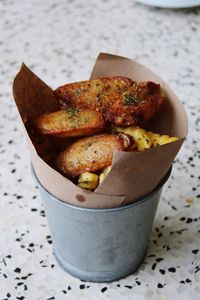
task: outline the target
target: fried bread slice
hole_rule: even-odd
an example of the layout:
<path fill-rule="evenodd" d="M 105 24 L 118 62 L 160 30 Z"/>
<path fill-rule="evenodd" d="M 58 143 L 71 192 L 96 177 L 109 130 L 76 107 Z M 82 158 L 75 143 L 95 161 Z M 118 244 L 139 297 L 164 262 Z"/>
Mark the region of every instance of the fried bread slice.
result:
<path fill-rule="evenodd" d="M 59 156 L 56 163 L 58 170 L 69 177 L 75 177 L 87 171 L 90 172 L 95 172 L 99 170 L 103 169 L 111 165 L 113 156 L 115 149 L 120 151 L 125 150 L 126 146 L 122 137 L 118 136 L 119 135 L 105 133 L 89 137 L 82 138 L 76 141 L 64 150 Z"/>
<path fill-rule="evenodd" d="M 52 135 L 62 137 L 67 137 L 84 136 L 94 134 L 99 132 L 103 130 L 105 126 L 105 122 L 103 117 L 101 113 L 97 111 L 93 111 L 88 109 L 79 109 L 69 107 L 58 111 L 45 114 L 37 117 L 32 120 L 33 126 L 38 133 L 46 135 Z"/>

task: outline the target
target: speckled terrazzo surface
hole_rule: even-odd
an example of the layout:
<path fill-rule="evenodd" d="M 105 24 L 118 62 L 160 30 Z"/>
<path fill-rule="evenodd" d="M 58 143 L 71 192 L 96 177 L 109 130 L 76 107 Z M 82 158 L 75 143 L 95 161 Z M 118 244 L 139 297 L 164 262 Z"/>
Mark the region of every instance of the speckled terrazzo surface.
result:
<path fill-rule="evenodd" d="M 48 1 L 6 1 L 0 0 L 0 7 L 0 171 L 0 299 L 35 299 L 39 300 L 56 299 L 127 299 L 134 300 L 151 299 L 162 300 L 169 299 L 196 300 L 200 299 L 200 145 L 199 131 L 200 127 L 200 95 L 199 91 L 200 75 L 200 9 L 171 11 L 147 7 L 137 4 L 133 0 L 121 1 L 117 0 L 105 1 Z M 30 174 L 30 159 L 19 118 L 11 95 L 11 83 L 22 61 L 26 62 L 36 73 L 54 88 L 65 82 L 87 79 L 96 56 L 103 51 L 122 55 L 135 59 L 149 67 L 170 84 L 185 105 L 189 118 L 189 135 L 174 164 L 172 176 L 164 188 L 151 235 L 145 261 L 137 272 L 122 280 L 108 284 L 83 282 L 70 276 L 59 267 L 52 252 L 52 242 L 39 192 Z"/>

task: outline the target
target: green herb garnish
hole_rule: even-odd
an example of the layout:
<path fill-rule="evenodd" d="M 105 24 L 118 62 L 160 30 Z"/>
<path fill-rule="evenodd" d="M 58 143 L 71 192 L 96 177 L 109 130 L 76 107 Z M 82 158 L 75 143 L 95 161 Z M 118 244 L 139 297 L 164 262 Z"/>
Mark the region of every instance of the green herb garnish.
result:
<path fill-rule="evenodd" d="M 99 92 L 96 97 L 96 104 L 97 106 L 101 106 L 101 104 L 102 96 Z"/>
<path fill-rule="evenodd" d="M 124 96 L 124 104 L 127 105 L 137 105 L 139 101 L 139 100 L 136 96 L 131 94 L 128 94 Z"/>
<path fill-rule="evenodd" d="M 84 120 L 84 122 L 86 125 L 89 121 L 89 117 L 86 117 L 85 115 Z"/>
<path fill-rule="evenodd" d="M 83 92 L 82 91 L 81 89 L 75 89 L 74 92 L 74 94 L 79 95 Z"/>
<path fill-rule="evenodd" d="M 66 108 L 66 110 L 69 115 L 69 117 L 71 117 L 78 114 L 80 111 L 79 109 L 71 107 L 67 107 L 69 108 Z"/>

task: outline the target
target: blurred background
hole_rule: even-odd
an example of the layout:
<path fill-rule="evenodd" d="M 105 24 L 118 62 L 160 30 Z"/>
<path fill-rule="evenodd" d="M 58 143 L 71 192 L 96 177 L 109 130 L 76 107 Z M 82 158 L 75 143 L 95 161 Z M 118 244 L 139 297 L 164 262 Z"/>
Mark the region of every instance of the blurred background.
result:
<path fill-rule="evenodd" d="M 188 9 L 166 9 L 142 5 L 133 0 L 97 0 L 62 0 L 58 1 L 46 0 L 41 1 L 33 0 L 26 1 L 0 0 L 0 167 L 0 193 L 1 197 L 0 208 L 1 213 L 0 226 L 0 299 L 88 299 L 132 299 L 133 290 L 138 299 L 154 299 L 158 300 L 173 299 L 200 299 L 200 176 L 199 172 L 200 160 L 199 144 L 200 116 L 200 95 L 199 91 L 200 75 L 200 8 L 196 7 Z M 189 118 L 189 135 L 175 162 L 171 178 L 166 187 L 159 207 L 145 263 L 137 273 L 117 283 L 105 284 L 95 284 L 83 283 L 67 274 L 59 268 L 52 253 L 52 243 L 46 221 L 45 214 L 38 191 L 30 175 L 30 161 L 21 125 L 15 105 L 12 99 L 12 82 L 22 62 L 26 63 L 36 74 L 53 88 L 65 83 L 88 79 L 95 60 L 100 51 L 125 56 L 134 59 L 151 69 L 169 84 L 184 104 Z"/>

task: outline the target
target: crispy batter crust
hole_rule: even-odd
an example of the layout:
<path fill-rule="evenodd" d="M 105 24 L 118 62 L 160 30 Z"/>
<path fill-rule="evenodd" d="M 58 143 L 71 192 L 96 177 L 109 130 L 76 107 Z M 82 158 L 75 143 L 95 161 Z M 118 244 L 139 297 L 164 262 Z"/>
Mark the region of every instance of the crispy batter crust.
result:
<path fill-rule="evenodd" d="M 114 100 L 120 91 L 132 85 L 132 80 L 124 77 L 118 76 L 114 76 L 112 77 L 107 77 L 85 81 L 77 82 L 63 85 L 55 90 L 54 93 L 57 98 L 64 100 L 61 102 L 70 105 L 68 106 L 81 107 L 88 108 L 101 111 L 105 109 L 110 101 Z"/>
<path fill-rule="evenodd" d="M 64 85 L 55 90 L 55 95 L 63 105 L 64 104 L 79 108 L 83 107 L 92 109 L 97 111 L 101 111 L 107 121 L 114 123 L 117 125 L 127 126 L 128 125 L 139 126 L 147 121 L 158 111 L 163 100 L 160 90 L 160 85 L 149 81 L 145 82 L 137 83 L 128 78 L 119 76 L 114 76 L 79 82 Z"/>
<path fill-rule="evenodd" d="M 90 137 L 82 138 L 72 144 L 64 151 L 60 154 L 57 160 L 56 164 L 59 171 L 70 177 L 75 177 L 86 171 L 95 172 L 104 168 L 111 165 L 114 151 L 117 150 L 121 151 L 125 149 L 126 146 L 122 138 L 116 135 L 112 134 L 101 134 L 94 136 Z"/>
<path fill-rule="evenodd" d="M 109 110 L 105 113 L 105 118 L 111 122 L 115 123 L 116 125 L 129 126 L 127 125 L 139 126 L 143 124 L 151 118 L 160 108 L 162 101 L 163 103 L 163 98 L 160 91 L 160 85 L 149 81 L 147 82 L 134 83 L 126 92 L 122 97 L 118 97 L 115 102 Z"/>
<path fill-rule="evenodd" d="M 105 126 L 105 122 L 101 113 L 96 111 L 92 111 L 87 109 L 66 108 L 55 112 L 49 113 L 39 116 L 32 121 L 37 132 L 41 134 L 58 136 L 63 137 L 68 137 L 83 136 L 97 133 L 103 130 Z"/>

